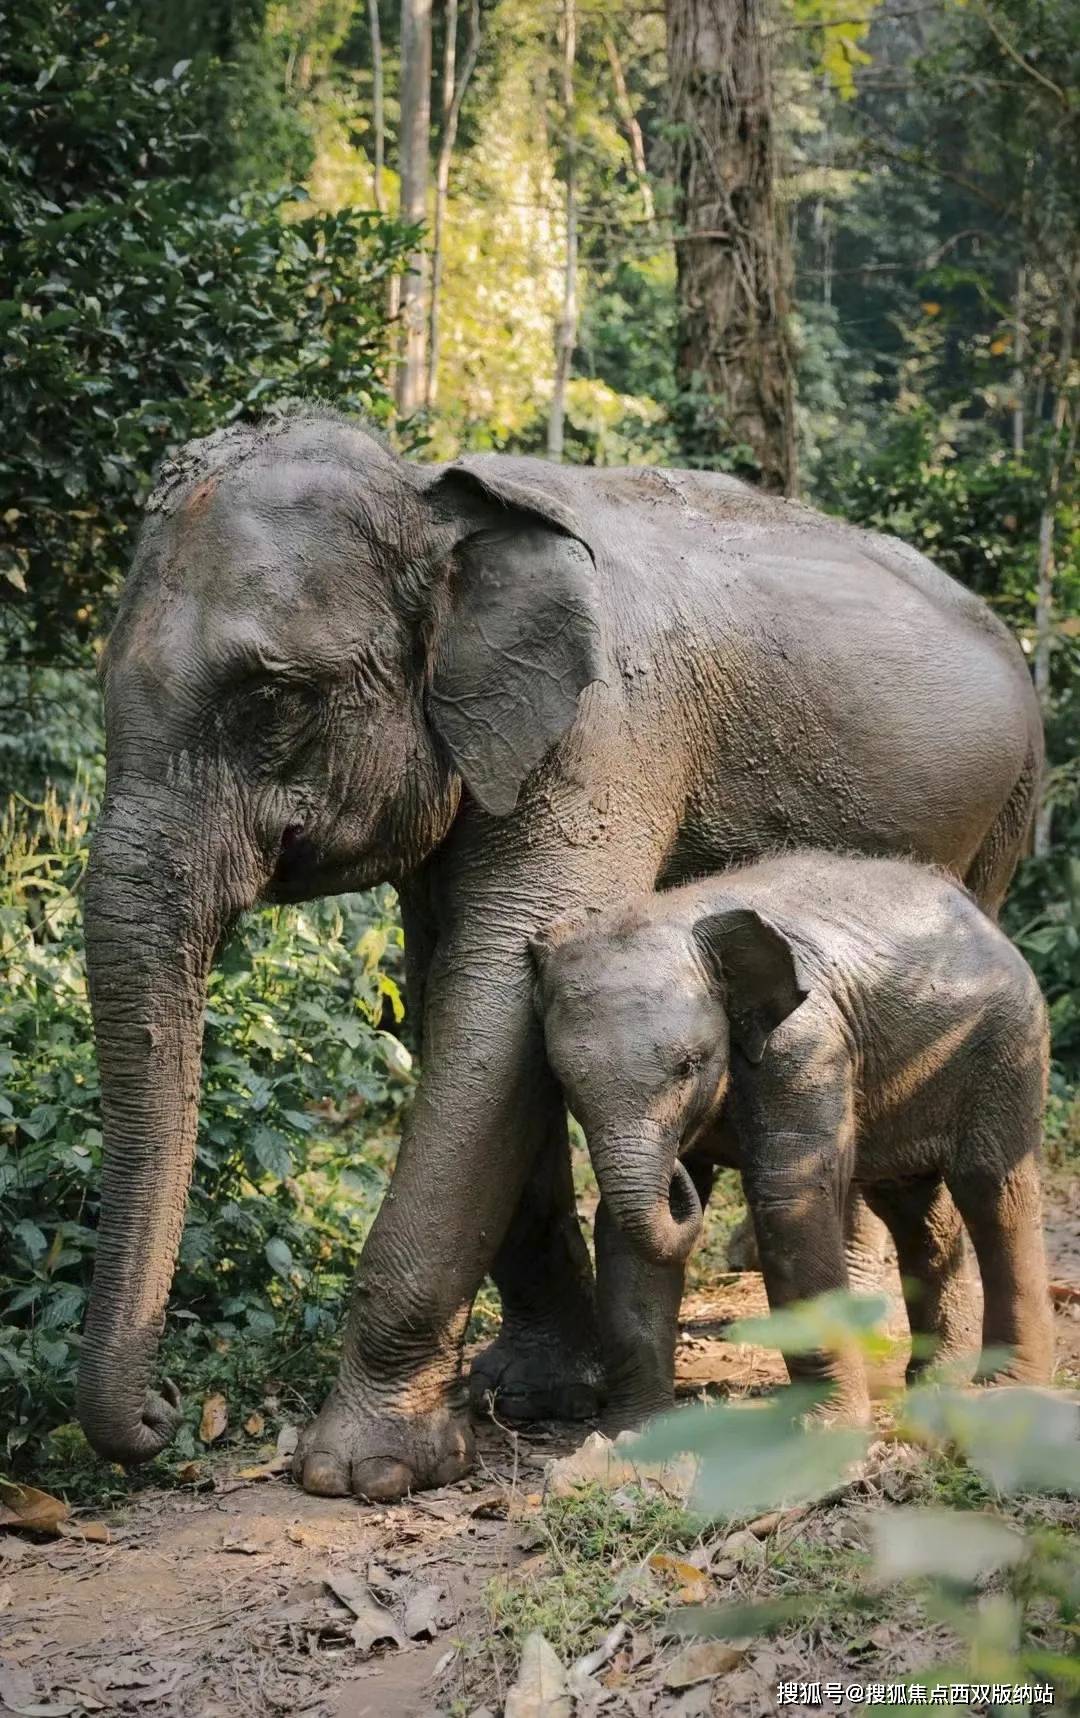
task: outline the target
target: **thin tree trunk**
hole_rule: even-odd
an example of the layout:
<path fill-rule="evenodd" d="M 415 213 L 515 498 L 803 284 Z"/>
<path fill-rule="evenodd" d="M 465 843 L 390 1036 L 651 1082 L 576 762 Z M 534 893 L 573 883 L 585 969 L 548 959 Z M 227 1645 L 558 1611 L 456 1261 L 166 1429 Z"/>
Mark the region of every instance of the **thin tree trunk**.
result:
<path fill-rule="evenodd" d="M 574 77 L 576 53 L 576 0 L 563 0 L 562 23 L 562 96 L 564 116 L 564 160 L 566 242 L 562 305 L 555 331 L 555 371 L 547 438 L 547 449 L 550 459 L 559 460 L 563 458 L 566 396 L 577 333 L 578 319 L 577 283 L 578 243 Z"/>
<path fill-rule="evenodd" d="M 790 252 L 787 230 L 779 222 L 776 201 L 771 69 L 767 29 L 768 0 L 666 0 L 671 109 L 675 136 L 676 244 L 679 307 L 678 372 L 685 399 L 687 454 L 704 464 L 742 459 L 757 470 L 765 487 L 793 495 L 797 486 L 793 356 L 788 327 Z"/>
<path fill-rule="evenodd" d="M 1013 398 L 1011 422 L 1013 456 L 1021 459 L 1025 450 L 1025 379 L 1026 335 L 1026 266 L 1021 262 L 1017 271 L 1015 298 L 1013 384 Z"/>
<path fill-rule="evenodd" d="M 426 220 L 429 173 L 432 0 L 402 0 L 401 23 L 401 110 L 399 148 L 402 218 L 411 224 L 422 224 Z M 397 376 L 397 405 L 403 415 L 408 415 L 422 404 L 424 389 L 426 258 L 420 246 L 410 258 L 409 269 L 401 281 L 402 351 Z"/>
<path fill-rule="evenodd" d="M 446 0 L 446 37 L 444 51 L 440 142 L 437 160 L 429 311 L 426 404 L 432 407 L 437 394 L 440 347 L 440 303 L 443 266 L 443 239 L 450 173 L 462 105 L 477 61 L 480 43 L 480 19 L 479 0 L 471 0 L 468 41 L 460 70 L 456 68 L 456 44 L 459 0 Z"/>
<path fill-rule="evenodd" d="M 649 181 L 642 129 L 632 104 L 620 55 L 613 37 L 608 33 L 604 39 L 604 45 L 612 72 L 617 108 L 626 130 L 631 150 L 631 156 L 647 220 L 650 224 L 655 218 L 654 199 Z"/>
<path fill-rule="evenodd" d="M 1054 404 L 1051 420 L 1052 431 L 1051 456 L 1039 528 L 1035 626 L 1034 681 L 1045 721 L 1049 713 L 1051 696 L 1051 659 L 1054 595 L 1054 543 L 1057 511 L 1064 473 L 1070 472 L 1075 456 L 1077 427 L 1074 396 L 1070 382 L 1076 327 L 1077 298 L 1080 294 L 1080 258 L 1073 259 L 1064 296 Z M 1050 849 L 1052 810 L 1044 797 L 1037 814 L 1034 835 L 1034 853 L 1043 857 Z"/>
<path fill-rule="evenodd" d="M 382 47 L 378 0 L 368 0 L 368 19 L 371 44 L 373 95 L 374 163 L 374 200 L 376 209 L 381 213 L 385 210 L 383 179 L 385 150 L 384 80 Z"/>

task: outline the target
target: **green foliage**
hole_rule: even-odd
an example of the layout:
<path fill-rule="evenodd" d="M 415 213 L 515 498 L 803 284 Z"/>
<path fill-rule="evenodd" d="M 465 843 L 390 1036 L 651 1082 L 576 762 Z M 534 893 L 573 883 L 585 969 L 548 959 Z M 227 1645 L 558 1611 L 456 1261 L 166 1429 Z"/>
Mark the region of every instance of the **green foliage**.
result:
<path fill-rule="evenodd" d="M 386 1181 L 412 1079 L 410 1056 L 383 1020 L 400 1018 L 401 935 L 388 889 L 293 911 L 270 910 L 245 921 L 212 977 L 206 1018 L 205 1073 L 195 1175 L 162 1365 L 183 1384 L 198 1390 L 224 1386 L 235 1404 L 258 1405 L 270 1378 L 303 1389 L 319 1364 L 318 1348 L 339 1326 L 356 1256 Z M 52 792 L 32 817 L 14 800 L 7 806 L 0 835 L 11 862 L 0 905 L 0 963 L 9 977 L 0 1017 L 0 1251 L 7 1262 L 0 1288 L 0 1420 L 6 1440 L 0 1460 L 32 1465 L 49 1430 L 70 1418 L 80 1322 L 92 1270 L 100 1176 L 98 1086 L 86 992 L 77 892 L 92 805 L 85 792 L 63 802 Z M 194 1449 L 190 1424 L 177 1445 L 181 1455 Z"/>
<path fill-rule="evenodd" d="M 145 69 L 149 50 L 121 0 L 97 9 L 30 1 L 0 8 L 0 318 L 5 348 L 5 438 L 0 453 L 0 644 L 8 657 L 76 661 L 80 645 L 93 636 L 129 553 L 138 507 L 159 457 L 186 439 L 300 391 L 325 390 L 344 408 L 381 410 L 385 280 L 403 265 L 409 236 L 403 228 L 364 209 L 310 214 L 288 189 L 230 194 L 214 186 L 213 141 L 204 130 L 223 72 L 205 57 L 177 61 L 164 76 Z"/>
<path fill-rule="evenodd" d="M 873 1513 L 873 1581 L 888 1591 L 904 1581 L 921 1583 L 927 1616 L 947 1623 L 961 1644 L 961 1662 L 937 1667 L 918 1678 L 927 1685 L 961 1679 L 1020 1683 L 1049 1679 L 1070 1692 L 1080 1688 L 1077 1661 L 1048 1646 L 1048 1638 L 1075 1639 L 1080 1607 L 1080 1558 L 1075 1543 L 1052 1531 L 1025 1532 L 1000 1506 L 1005 1497 L 1044 1492 L 1080 1497 L 1080 1444 L 1077 1440 L 1078 1404 L 1068 1395 L 1018 1388 L 977 1392 L 936 1384 L 916 1387 L 900 1395 L 896 1411 L 900 1432 L 930 1448 L 960 1457 L 989 1488 L 998 1508 L 981 1507 L 982 1494 L 953 1493 L 962 1509 L 887 1507 Z M 687 1451 L 699 1461 L 693 1503 L 701 1513 L 730 1520 L 820 1494 L 850 1469 L 860 1435 L 841 1427 L 806 1422 L 806 1392 L 791 1388 L 769 1402 L 749 1401 L 678 1411 L 657 1423 L 638 1447 L 647 1461 Z M 835 1352 L 865 1341 L 873 1323 L 870 1306 L 857 1297 L 830 1296 L 731 1333 L 735 1340 L 750 1334 L 787 1351 L 821 1345 Z M 681 1623 L 686 1632 L 745 1636 L 768 1631 L 787 1619 L 770 1605 L 686 1612 Z M 847 1600 L 857 1606 L 861 1596 L 852 1589 Z M 796 1606 L 804 1618 L 811 1604 Z"/>

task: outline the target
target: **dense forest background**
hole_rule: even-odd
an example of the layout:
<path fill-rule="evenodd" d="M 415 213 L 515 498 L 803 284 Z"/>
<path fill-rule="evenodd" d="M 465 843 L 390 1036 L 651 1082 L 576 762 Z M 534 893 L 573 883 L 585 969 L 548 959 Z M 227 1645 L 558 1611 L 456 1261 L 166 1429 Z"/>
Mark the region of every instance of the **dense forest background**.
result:
<path fill-rule="evenodd" d="M 711 10 L 701 1 L 507 0 L 188 0 L 117 0 L 95 7 L 0 0 L 0 843 L 0 1468 L 70 1453 L 72 1378 L 93 1249 L 100 1138 L 79 922 L 79 882 L 104 768 L 94 665 L 156 463 L 186 439 L 304 394 L 368 416 L 419 459 L 501 448 L 582 462 L 695 464 L 741 472 L 914 543 L 990 602 L 1020 636 L 1044 706 L 1051 761 L 1034 849 L 1011 894 L 1006 922 L 1044 983 L 1055 1027 L 1050 1151 L 1075 1152 L 1080 1130 L 1080 544 L 1075 458 L 1080 386 L 1080 13 L 1066 0 L 723 0 L 730 87 L 709 111 L 692 60 Z M 194 1400 L 220 1389 L 237 1420 L 273 1392 L 302 1404 L 316 1397 L 356 1250 L 382 1191 L 413 1078 L 393 895 L 379 892 L 249 919 L 211 983 L 199 1159 L 167 1341 L 167 1368 Z M 703 182 L 710 129 L 744 176 L 745 243 L 708 247 L 719 192 Z"/>

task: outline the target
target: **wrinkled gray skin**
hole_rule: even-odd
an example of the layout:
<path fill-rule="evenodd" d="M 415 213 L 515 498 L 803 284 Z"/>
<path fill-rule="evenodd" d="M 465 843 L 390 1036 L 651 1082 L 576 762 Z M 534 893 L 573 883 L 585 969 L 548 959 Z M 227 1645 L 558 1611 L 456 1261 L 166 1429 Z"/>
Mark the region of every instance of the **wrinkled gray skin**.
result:
<path fill-rule="evenodd" d="M 598 1290 L 611 1389 L 609 1424 L 629 1425 L 670 1404 L 683 1263 L 701 1228 L 701 1193 L 715 1164 L 740 1168 L 772 1308 L 849 1285 L 842 1212 L 853 1187 L 894 1234 L 913 1332 L 937 1344 L 937 1358 L 955 1358 L 966 1327 L 961 1215 L 972 1238 L 984 1288 L 982 1375 L 1027 1383 L 1050 1381 L 1053 1340 L 1041 1225 L 1039 1163 L 1048 1048 L 1047 1014 L 1035 978 L 1017 950 L 963 890 L 936 870 L 902 861 L 795 852 L 555 928 L 533 943 L 548 1057 L 586 1134 L 601 1194 L 597 1228 Z M 860 1362 L 816 1355 L 789 1361 L 792 1377 L 832 1380 L 840 1413 L 861 1421 L 870 1411 Z M 919 1344 L 909 1375 L 926 1362 L 928 1345 Z"/>
<path fill-rule="evenodd" d="M 296 901 L 391 880 L 402 890 L 411 1006 L 422 1023 L 423 1073 L 390 1190 L 363 1251 L 337 1386 L 301 1442 L 296 1470 L 309 1490 L 387 1498 L 461 1474 L 472 1453 L 459 1362 L 470 1301 L 489 1269 L 503 1291 L 504 1331 L 473 1374 L 476 1393 L 497 1390 L 504 1413 L 577 1415 L 596 1408 L 600 1379 L 589 1267 L 573 1211 L 564 1111 L 533 1012 L 528 938 L 559 915 L 686 879 L 790 841 L 917 853 L 956 869 L 991 907 L 1002 897 L 1028 826 L 1042 758 L 1038 714 L 1020 652 L 983 606 L 912 551 L 709 474 L 567 468 L 491 455 L 444 468 L 412 467 L 342 420 L 304 416 L 192 445 L 158 482 L 103 665 L 109 779 L 86 882 L 86 946 L 102 1083 L 105 1159 L 102 1222 L 80 1373 L 79 1414 L 92 1444 L 111 1458 L 138 1462 L 164 1447 L 176 1420 L 175 1401 L 154 1389 L 154 1362 L 184 1216 L 197 1124 L 202 1013 L 209 967 L 236 916 L 260 901 Z"/>

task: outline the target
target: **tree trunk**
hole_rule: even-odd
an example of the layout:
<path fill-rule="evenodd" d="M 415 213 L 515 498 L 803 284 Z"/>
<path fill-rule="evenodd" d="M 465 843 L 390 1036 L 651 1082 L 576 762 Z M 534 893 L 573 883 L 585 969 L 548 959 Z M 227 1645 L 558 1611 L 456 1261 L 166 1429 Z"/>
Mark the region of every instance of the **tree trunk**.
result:
<path fill-rule="evenodd" d="M 469 37 L 460 70 L 456 68 L 456 48 L 458 0 L 446 0 L 446 37 L 444 51 L 440 142 L 437 161 L 428 336 L 426 403 L 430 407 L 434 404 L 437 392 L 440 345 L 439 313 L 443 267 L 443 239 L 450 172 L 462 105 L 478 57 L 480 41 L 480 21 L 479 0 L 472 0 L 469 21 Z"/>
<path fill-rule="evenodd" d="M 548 424 L 547 449 L 550 459 L 559 460 L 563 457 L 566 395 L 578 327 L 577 278 L 578 258 L 578 218 L 577 214 L 574 73 L 576 54 L 576 0 L 563 0 L 562 19 L 562 98 L 564 118 L 564 165 L 566 242 L 562 305 L 555 331 L 555 368 L 552 399 Z"/>
<path fill-rule="evenodd" d="M 650 224 L 655 218 L 654 199 L 649 181 L 642 129 L 632 103 L 621 58 L 615 40 L 610 34 L 605 34 L 604 45 L 612 73 L 617 108 L 627 133 L 635 175 L 638 181 L 646 219 Z"/>
<path fill-rule="evenodd" d="M 378 0 L 368 0 L 368 18 L 372 60 L 374 151 L 374 200 L 376 209 L 381 213 L 385 208 L 383 181 L 385 150 L 384 83 L 382 47 Z"/>
<path fill-rule="evenodd" d="M 797 484 L 793 359 L 788 328 L 790 245 L 777 214 L 770 54 L 767 36 L 768 0 L 666 0 L 671 111 L 675 134 L 676 247 L 679 303 L 678 373 L 685 400 L 687 454 L 700 464 L 737 462 L 756 472 L 765 488 L 794 495 Z"/>
<path fill-rule="evenodd" d="M 1052 425 L 1051 456 L 1039 526 L 1035 627 L 1034 680 L 1045 722 L 1049 717 L 1051 700 L 1051 660 L 1054 596 L 1054 541 L 1063 477 L 1072 473 L 1076 450 L 1077 421 L 1072 374 L 1078 298 L 1080 294 L 1080 257 L 1074 259 L 1065 281 Z M 1046 856 L 1051 846 L 1052 808 L 1044 796 L 1036 816 L 1033 845 L 1036 856 Z"/>
<path fill-rule="evenodd" d="M 429 161 L 432 0 L 402 0 L 401 23 L 401 71 L 399 156 L 402 218 L 413 225 L 426 222 Z M 422 404 L 424 388 L 426 261 L 423 248 L 416 248 L 401 286 L 402 350 L 397 376 L 397 405 L 402 414 L 408 415 Z"/>
<path fill-rule="evenodd" d="M 1017 269 L 1015 296 L 1013 367 L 1013 398 L 1011 416 L 1011 429 L 1012 451 L 1015 459 L 1022 459 L 1025 449 L 1025 375 L 1026 321 L 1026 267 L 1022 262 Z"/>

